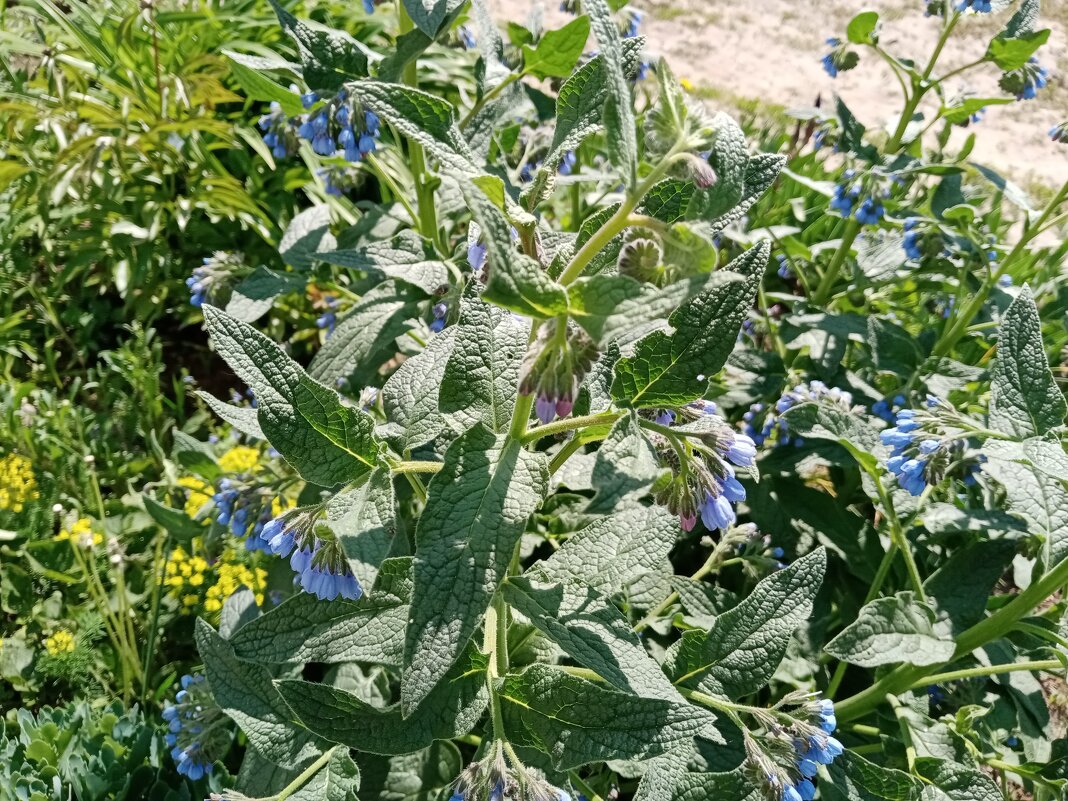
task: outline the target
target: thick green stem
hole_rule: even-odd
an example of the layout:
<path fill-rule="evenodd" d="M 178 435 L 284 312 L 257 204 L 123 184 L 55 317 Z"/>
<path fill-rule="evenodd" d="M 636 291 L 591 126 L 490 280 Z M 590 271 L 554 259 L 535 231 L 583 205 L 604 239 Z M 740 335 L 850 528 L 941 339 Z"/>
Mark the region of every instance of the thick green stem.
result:
<path fill-rule="evenodd" d="M 959 635 L 954 657 L 945 664 L 950 664 L 984 645 L 1001 637 L 1013 628 L 1018 621 L 1027 615 L 1040 603 L 1068 583 L 1068 559 L 1062 561 L 1020 593 L 1006 605 Z M 902 665 L 887 674 L 877 682 L 859 693 L 836 704 L 836 715 L 841 723 L 859 718 L 875 709 L 885 698 L 887 694 L 896 695 L 907 690 L 928 677 L 934 675 L 931 671 L 936 665 L 918 668 L 910 665 Z"/>
<path fill-rule="evenodd" d="M 558 420 L 538 427 L 526 432 L 522 438 L 524 443 L 536 441 L 545 437 L 551 436 L 577 429 L 612 424 L 623 415 L 618 412 L 604 412 L 600 413 Z"/>
<path fill-rule="evenodd" d="M 851 217 L 846 223 L 841 242 L 820 282 L 812 299 L 812 303 L 817 306 L 824 306 L 829 299 L 836 283 L 842 266 L 845 262 L 852 248 L 854 242 L 861 229 L 861 224 Z"/>
<path fill-rule="evenodd" d="M 443 463 L 439 462 L 425 461 L 400 461 L 393 464 L 390 468 L 393 474 L 420 473 L 438 473 L 443 467 Z"/>

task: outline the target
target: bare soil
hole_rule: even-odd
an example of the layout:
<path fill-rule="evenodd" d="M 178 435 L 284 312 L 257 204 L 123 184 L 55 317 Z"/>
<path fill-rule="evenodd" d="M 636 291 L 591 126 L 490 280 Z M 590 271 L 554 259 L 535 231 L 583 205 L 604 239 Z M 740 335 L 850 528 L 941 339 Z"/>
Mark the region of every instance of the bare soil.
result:
<path fill-rule="evenodd" d="M 859 11 L 877 10 L 883 19 L 881 42 L 896 53 L 925 63 L 939 34 L 939 20 L 923 16 L 923 0 L 822 0 L 818 4 L 788 0 L 635 0 L 635 5 L 646 13 L 641 27 L 651 56 L 666 55 L 676 75 L 693 82 L 698 92 L 724 107 L 755 101 L 769 110 L 812 106 L 818 95 L 827 103 L 836 92 L 871 131 L 895 126 L 902 104 L 901 91 L 889 68 L 870 50 L 862 49 L 860 66 L 832 80 L 819 65 L 828 36 L 843 37 L 847 22 Z M 1009 174 L 1020 184 L 1038 189 L 1068 179 L 1068 147 L 1050 141 L 1048 129 L 1068 118 L 1068 86 L 1059 70 L 1068 68 L 1068 0 L 1045 3 L 1043 25 L 1052 29 L 1050 41 L 1040 52 L 1040 59 L 1051 74 L 1050 85 L 1034 100 L 989 107 L 983 121 L 969 130 L 977 132 L 977 143 L 972 159 Z M 1008 16 L 972 15 L 963 20 L 940 59 L 936 74 L 943 74 L 979 58 Z M 554 2 L 542 4 L 536 0 L 489 0 L 499 20 L 526 21 L 540 6 L 546 27 L 557 27 L 567 19 Z M 970 91 L 978 96 L 997 96 L 997 69 L 985 64 L 949 80 L 946 92 Z"/>

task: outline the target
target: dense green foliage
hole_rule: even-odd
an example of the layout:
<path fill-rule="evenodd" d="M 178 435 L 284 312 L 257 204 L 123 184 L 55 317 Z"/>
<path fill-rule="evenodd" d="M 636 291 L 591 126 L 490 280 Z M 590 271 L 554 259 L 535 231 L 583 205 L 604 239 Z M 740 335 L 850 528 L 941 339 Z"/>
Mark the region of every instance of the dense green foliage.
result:
<path fill-rule="evenodd" d="M 868 130 L 843 102 L 745 126 L 701 102 L 665 63 L 645 60 L 638 10 L 615 0 L 567 0 L 567 24 L 496 27 L 483 0 L 146 3 L 31 0 L 0 12 L 8 59 L 0 83 L 0 358 L 6 380 L 0 400 L 0 799 L 391 799 L 920 801 L 1064 798 L 1067 644 L 1062 591 L 1068 584 L 1068 460 L 1065 421 L 1068 184 L 1036 199 L 971 156 L 984 108 L 1040 100 L 1050 76 L 1036 59 L 1047 39 L 1036 0 L 926 3 L 940 39 L 924 65 L 899 57 L 875 12 L 857 14 L 822 62 L 831 78 L 879 58 L 901 86 L 902 111 L 888 132 Z M 1003 23 L 985 51 L 949 74 L 939 66 L 945 44 L 960 28 L 994 13 Z M 984 72 L 996 97 L 948 96 L 948 77 Z"/>

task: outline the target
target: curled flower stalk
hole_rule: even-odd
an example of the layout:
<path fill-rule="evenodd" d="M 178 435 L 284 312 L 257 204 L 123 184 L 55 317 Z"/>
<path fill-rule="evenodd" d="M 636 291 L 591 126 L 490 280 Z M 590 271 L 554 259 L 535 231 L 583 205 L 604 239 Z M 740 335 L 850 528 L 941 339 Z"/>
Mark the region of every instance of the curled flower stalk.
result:
<path fill-rule="evenodd" d="M 162 716 L 167 725 L 165 739 L 179 773 L 194 781 L 211 774 L 215 762 L 223 756 L 229 748 L 232 737 L 228 719 L 216 703 L 206 679 L 202 674 L 188 674 L 181 677 L 179 689 L 173 702 L 165 706 Z"/>

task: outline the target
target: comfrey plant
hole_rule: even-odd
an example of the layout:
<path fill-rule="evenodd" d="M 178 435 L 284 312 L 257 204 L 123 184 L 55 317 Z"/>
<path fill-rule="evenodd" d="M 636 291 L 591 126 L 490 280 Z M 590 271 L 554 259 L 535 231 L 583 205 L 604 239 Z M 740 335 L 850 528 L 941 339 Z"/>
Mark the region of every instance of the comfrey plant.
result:
<path fill-rule="evenodd" d="M 943 721 L 931 718 L 927 687 L 1058 668 L 1062 655 L 1055 617 L 1024 622 L 1068 577 L 1065 522 L 1038 517 L 1028 493 L 1068 499 L 1061 475 L 1064 400 L 1045 361 L 1037 306 L 1025 287 L 1000 316 L 991 373 L 959 371 L 984 390 L 967 398 L 929 372 L 891 388 L 887 356 L 849 358 L 837 341 L 864 340 L 845 322 L 822 330 L 816 312 L 790 323 L 772 318 L 759 336 L 738 335 L 766 307 L 762 284 L 772 265 L 770 242 L 745 230 L 745 218 L 780 175 L 784 157 L 752 152 L 738 124 L 689 98 L 662 61 L 644 111 L 633 103 L 644 43 L 629 34 L 633 17 L 601 0 L 585 0 L 560 31 L 511 29 L 507 47 L 480 0 L 474 3 L 473 85 L 433 94 L 419 87 L 423 53 L 464 21 L 459 4 L 400 2 L 395 52 L 374 55 L 346 35 L 278 13 L 301 63 L 256 60 L 256 95 L 291 109 L 299 98 L 282 87 L 299 80 L 311 115 L 329 112 L 315 155 L 336 159 L 336 110 L 351 105 L 379 121 L 374 160 L 408 165 L 400 228 L 369 212 L 351 227 L 323 212 L 335 204 L 309 209 L 292 222 L 280 249 L 293 274 L 318 282 L 326 271 L 350 300 L 306 368 L 257 328 L 208 302 L 201 307 L 215 348 L 256 397 L 255 407 L 204 400 L 242 435 L 271 443 L 295 478 L 296 506 L 244 519 L 241 531 L 292 567 L 290 598 L 263 612 L 242 592 L 222 612 L 219 631 L 199 620 L 195 634 L 206 678 L 179 702 L 176 760 L 205 777 L 215 744 L 196 740 L 199 719 L 180 708 L 206 689 L 247 738 L 244 767 L 232 782 L 218 769 L 202 781 L 221 795 L 394 798 L 399 790 L 458 801 L 641 799 L 994 798 L 1001 792 L 985 770 L 1008 772 L 1029 787 L 1058 787 L 1042 768 L 1044 731 L 1017 711 L 1015 695 Z M 852 224 L 881 225 L 897 207 L 895 170 L 880 166 L 855 172 L 836 210 Z M 772 427 L 800 447 L 770 449 L 764 419 L 742 418 L 753 401 L 773 410 Z M 1017 583 L 987 607 L 988 595 L 1015 558 Z M 837 273 L 828 271 L 820 302 L 836 298 Z M 946 400 L 915 408 L 941 382 Z M 232 526 L 241 501 L 221 497 Z M 800 375 L 811 360 L 825 379 Z M 1025 624 L 1031 639 L 1006 641 Z M 964 481 L 964 461 L 982 465 Z M 546 143 L 533 161 L 527 142 Z M 592 31 L 598 52 L 583 58 Z"/>

